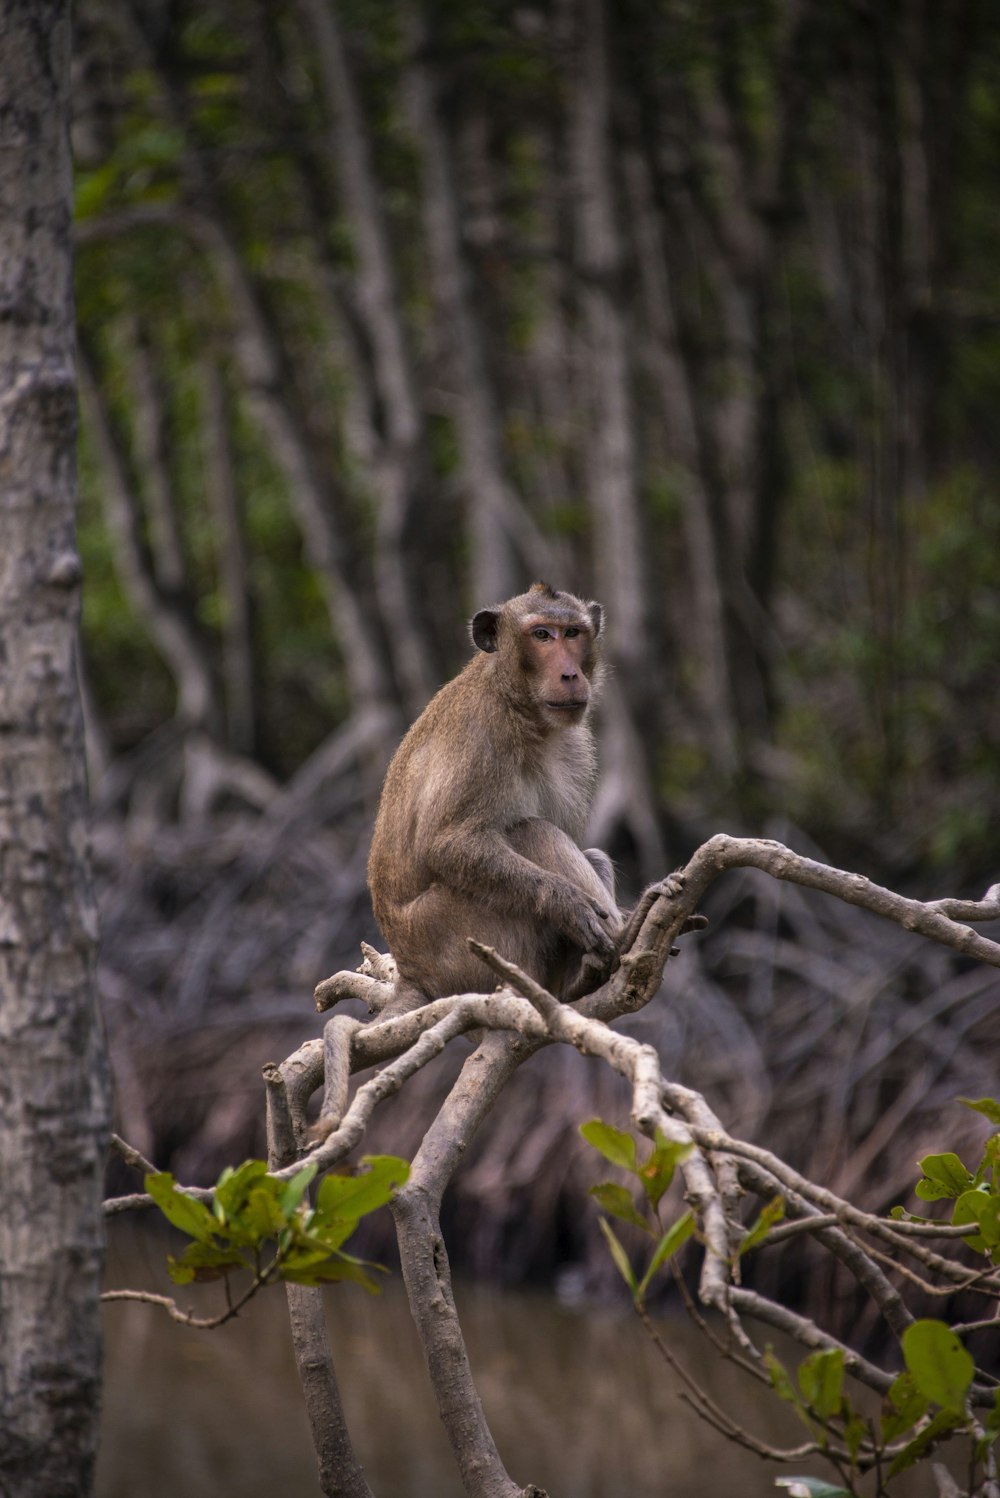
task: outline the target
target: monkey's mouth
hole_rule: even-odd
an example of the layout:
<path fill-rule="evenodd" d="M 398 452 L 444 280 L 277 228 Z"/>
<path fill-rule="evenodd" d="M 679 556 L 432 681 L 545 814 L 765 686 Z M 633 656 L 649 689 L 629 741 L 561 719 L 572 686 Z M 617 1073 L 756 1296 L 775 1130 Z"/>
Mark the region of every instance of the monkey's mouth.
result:
<path fill-rule="evenodd" d="M 546 706 L 555 711 L 560 711 L 569 712 L 580 711 L 586 708 L 587 704 L 587 700 L 572 700 L 568 701 L 547 701 Z"/>

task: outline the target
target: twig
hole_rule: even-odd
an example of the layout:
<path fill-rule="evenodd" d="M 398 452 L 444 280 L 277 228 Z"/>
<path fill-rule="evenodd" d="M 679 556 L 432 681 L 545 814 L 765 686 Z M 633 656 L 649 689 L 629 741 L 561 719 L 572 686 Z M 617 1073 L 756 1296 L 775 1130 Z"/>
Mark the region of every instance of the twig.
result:
<path fill-rule="evenodd" d="M 885 1371 L 862 1357 L 845 1344 L 822 1330 L 810 1319 L 800 1315 L 753 1291 L 734 1286 L 730 1292 L 733 1301 L 745 1314 L 764 1322 L 789 1335 L 802 1345 L 815 1350 L 839 1350 L 844 1354 L 845 1367 L 853 1376 L 881 1394 L 885 1394 L 897 1375 Z"/>
<path fill-rule="evenodd" d="M 156 1167 L 143 1156 L 140 1152 L 125 1141 L 117 1133 L 112 1133 L 110 1140 L 111 1146 L 127 1165 L 140 1171 L 144 1174 L 156 1174 Z"/>
<path fill-rule="evenodd" d="M 1000 885 L 991 886 L 982 902 L 943 901 L 921 902 L 897 894 L 860 875 L 838 869 L 805 857 L 772 840 L 735 838 L 719 833 L 698 849 L 684 870 L 684 891 L 674 899 L 675 908 L 686 918 L 702 898 L 706 888 L 719 873 L 731 868 L 754 867 L 777 878 L 818 890 L 862 908 L 992 966 L 1000 966 L 1000 943 L 986 939 L 952 917 L 957 910 L 965 920 L 990 920 L 1000 918 Z"/>
<path fill-rule="evenodd" d="M 683 1382 L 689 1392 L 686 1401 L 696 1412 L 722 1434 L 764 1458 L 784 1462 L 795 1461 L 819 1453 L 822 1449 L 817 1442 L 808 1442 L 799 1447 L 788 1449 L 774 1448 L 760 1441 L 730 1418 L 711 1398 L 662 1340 L 646 1308 L 639 1303 L 635 1303 L 636 1313 L 661 1357 Z"/>
<path fill-rule="evenodd" d="M 277 1256 L 261 1274 L 255 1275 L 247 1291 L 228 1305 L 225 1311 L 214 1317 L 200 1318 L 181 1310 L 172 1298 L 148 1292 L 131 1290 L 104 1291 L 100 1297 L 102 1301 L 137 1301 L 160 1306 L 165 1309 L 173 1320 L 192 1328 L 208 1330 L 218 1328 L 237 1316 L 242 1308 L 273 1278 L 278 1262 Z"/>

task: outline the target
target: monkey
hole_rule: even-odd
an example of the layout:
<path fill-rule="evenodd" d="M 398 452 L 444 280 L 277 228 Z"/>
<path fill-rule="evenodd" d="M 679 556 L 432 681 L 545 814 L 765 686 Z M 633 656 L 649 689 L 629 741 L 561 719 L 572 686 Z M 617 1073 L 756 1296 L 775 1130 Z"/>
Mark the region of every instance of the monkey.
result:
<path fill-rule="evenodd" d="M 596 780 L 596 754 L 588 714 L 601 681 L 602 607 L 536 581 L 526 593 L 475 613 L 470 632 L 478 653 L 433 698 L 403 739 L 387 770 L 374 829 L 367 874 L 374 912 L 400 974 L 386 1012 L 401 1013 L 439 997 L 483 989 L 484 966 L 467 945 L 470 935 L 515 963 L 560 999 L 578 997 L 603 981 L 611 969 L 624 920 L 616 904 L 613 865 L 602 850 L 580 848 Z"/>

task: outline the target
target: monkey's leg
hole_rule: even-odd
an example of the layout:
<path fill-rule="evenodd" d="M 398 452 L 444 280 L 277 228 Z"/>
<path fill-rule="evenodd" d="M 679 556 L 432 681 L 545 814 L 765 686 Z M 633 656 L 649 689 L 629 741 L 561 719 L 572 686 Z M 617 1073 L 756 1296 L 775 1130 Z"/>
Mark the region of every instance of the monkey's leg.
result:
<path fill-rule="evenodd" d="M 614 866 L 609 856 L 601 848 L 588 848 L 582 850 L 583 856 L 594 870 L 613 902 L 617 905 L 616 890 L 616 882 Z"/>
<path fill-rule="evenodd" d="M 429 996 L 414 984 L 399 976 L 394 985 L 391 996 L 382 1008 L 376 1012 L 378 1020 L 384 1020 L 394 1018 L 421 1007 L 429 1001 Z"/>
<path fill-rule="evenodd" d="M 594 848 L 582 850 L 561 830 L 543 819 L 531 818 L 516 824 L 508 833 L 512 846 L 537 865 L 567 879 L 607 910 L 602 923 L 613 944 L 611 952 L 586 951 L 564 940 L 555 941 L 545 962 L 545 986 L 554 994 L 566 1001 L 592 991 L 608 977 L 617 958 L 617 938 L 622 918 L 616 902 L 614 869 L 611 860 L 602 850 Z"/>
<path fill-rule="evenodd" d="M 537 921 L 528 909 L 512 914 L 491 908 L 485 896 L 477 897 L 436 883 L 413 899 L 383 912 L 385 935 L 401 969 L 390 1003 L 393 1014 L 402 1013 L 438 997 L 492 989 L 496 981 L 467 945 L 469 936 L 496 949 L 541 982 L 545 975 L 538 962 L 539 936 Z"/>

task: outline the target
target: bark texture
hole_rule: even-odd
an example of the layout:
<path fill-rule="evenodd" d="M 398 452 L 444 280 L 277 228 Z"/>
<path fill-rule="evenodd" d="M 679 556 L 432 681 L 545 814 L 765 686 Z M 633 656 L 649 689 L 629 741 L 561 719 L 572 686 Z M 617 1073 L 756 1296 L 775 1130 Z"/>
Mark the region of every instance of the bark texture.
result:
<path fill-rule="evenodd" d="M 4 1342 L 0 1374 L 0 1494 L 28 1498 L 72 1498 L 92 1492 L 99 1406 L 100 1349 L 99 1295 L 104 1246 L 100 1208 L 102 1168 L 109 1127 L 109 1084 L 93 979 L 95 920 L 89 881 L 82 718 L 75 663 L 81 573 L 74 533 L 76 419 L 71 268 L 71 193 L 68 139 L 69 6 L 62 0 L 7 0 L 0 14 L 0 496 L 0 1048 L 4 1066 L 0 1094 L 0 1314 Z"/>

